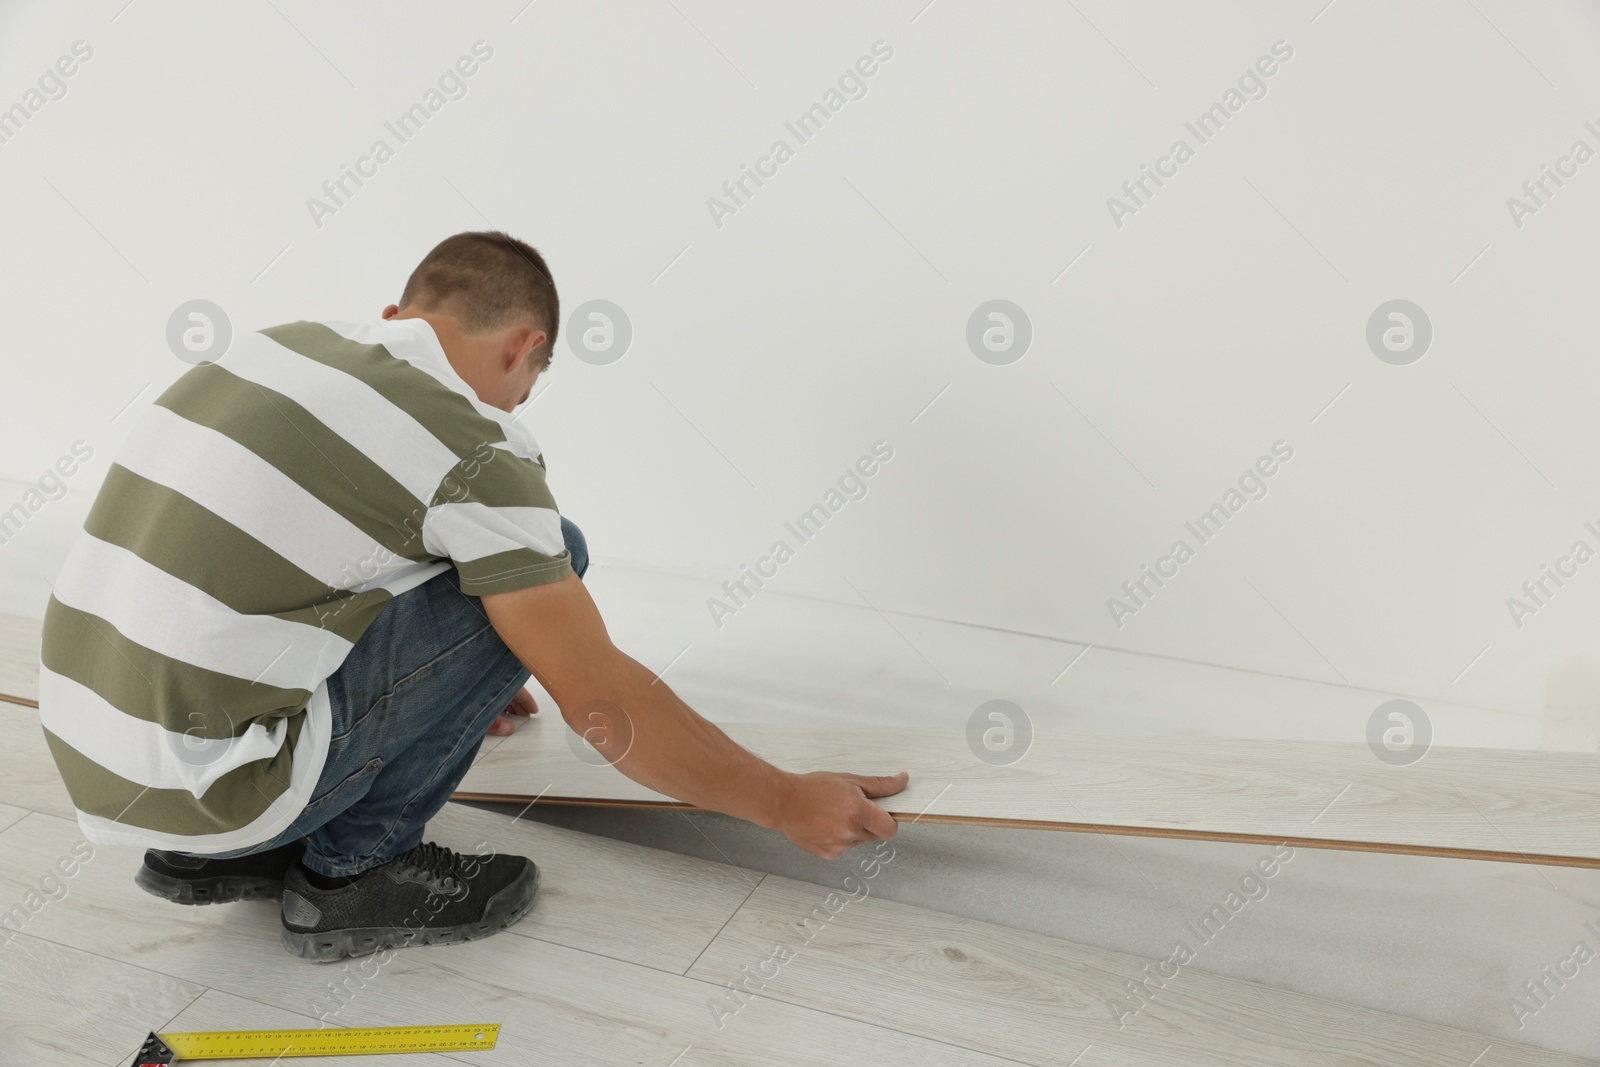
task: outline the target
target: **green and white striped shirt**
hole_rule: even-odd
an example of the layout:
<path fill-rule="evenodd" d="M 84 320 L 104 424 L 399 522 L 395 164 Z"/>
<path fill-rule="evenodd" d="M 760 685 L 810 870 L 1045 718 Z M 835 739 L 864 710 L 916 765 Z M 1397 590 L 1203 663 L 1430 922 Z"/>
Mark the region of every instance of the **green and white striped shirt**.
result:
<path fill-rule="evenodd" d="M 572 573 L 538 445 L 514 416 L 481 402 L 451 366 L 429 323 L 416 318 L 362 323 L 294 323 L 239 336 L 221 360 L 190 369 L 152 404 L 118 453 L 56 583 L 44 620 L 39 715 L 88 840 L 199 852 L 225 851 L 268 841 L 290 825 L 308 802 L 326 758 L 332 723 L 326 682 L 388 601 L 455 565 L 464 592 L 481 595 L 557 581 Z"/>

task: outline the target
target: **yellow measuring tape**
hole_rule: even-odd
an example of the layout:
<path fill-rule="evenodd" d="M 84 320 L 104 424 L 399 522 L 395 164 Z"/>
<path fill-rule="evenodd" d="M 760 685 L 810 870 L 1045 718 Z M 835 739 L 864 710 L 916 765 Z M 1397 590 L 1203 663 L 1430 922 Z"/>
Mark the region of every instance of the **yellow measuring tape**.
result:
<path fill-rule="evenodd" d="M 451 1024 L 447 1025 L 251 1031 L 152 1033 L 134 1062 L 134 1067 L 167 1064 L 191 1060 L 349 1055 L 494 1049 L 501 1024 Z"/>

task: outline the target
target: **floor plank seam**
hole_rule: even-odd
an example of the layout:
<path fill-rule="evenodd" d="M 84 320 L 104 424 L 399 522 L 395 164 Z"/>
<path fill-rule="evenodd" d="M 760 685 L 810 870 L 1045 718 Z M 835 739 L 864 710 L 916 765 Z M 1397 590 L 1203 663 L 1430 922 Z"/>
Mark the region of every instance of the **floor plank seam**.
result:
<path fill-rule="evenodd" d="M 187 1004 L 177 1011 L 162 1025 L 158 1027 L 152 1026 L 149 1032 L 162 1033 L 171 1031 L 174 1023 L 183 1013 L 189 1011 L 206 993 L 211 991 L 210 987 L 196 982 L 189 982 L 200 987 L 200 992 Z M 110 1067 L 121 1067 L 130 1062 L 134 1054 L 138 1052 L 140 1045 L 136 1045 L 127 1050 L 127 1054 L 118 1058 Z"/>
<path fill-rule="evenodd" d="M 695 958 L 681 974 L 688 978 L 688 973 L 723 933 L 727 927 L 755 894 L 770 872 L 764 872 L 747 894 L 733 910 L 717 931 L 708 941 Z"/>
<path fill-rule="evenodd" d="M 27 813 L 24 817 L 11 824 L 0 831 L 0 836 L 10 832 L 21 826 L 29 817 L 37 815 L 46 818 L 52 818 L 65 822 L 70 821 L 46 812 L 39 811 L 32 809 L 26 809 Z"/>
<path fill-rule="evenodd" d="M 27 817 L 36 816 L 46 819 L 52 819 L 69 825 L 74 828 L 79 827 L 75 819 L 44 811 L 32 809 L 27 809 L 28 815 L 6 828 L 5 832 L 9 832 L 22 824 Z"/>
<path fill-rule="evenodd" d="M 514 926 L 504 927 L 501 932 L 568 951 L 576 952 L 599 959 L 604 959 L 624 965 L 638 967 L 660 974 L 675 977 L 687 977 L 668 966 L 653 964 L 588 948 L 581 948 L 572 944 L 518 929 Z M 537 913 L 537 903 L 535 903 L 534 911 L 529 914 Z"/>
<path fill-rule="evenodd" d="M 31 933 L 24 931 L 19 931 L 14 934 L 14 938 L 23 938 L 47 944 L 67 951 L 97 958 L 118 966 L 135 968 L 152 975 L 157 975 L 190 985 L 203 986 L 203 984 L 191 978 L 112 956 L 68 942 L 64 942 L 41 933 Z M 4 955 L 6 942 L 0 945 L 0 960 Z M 136 1050 L 129 1050 L 129 1056 L 123 1059 L 131 1058 L 131 1053 Z"/>

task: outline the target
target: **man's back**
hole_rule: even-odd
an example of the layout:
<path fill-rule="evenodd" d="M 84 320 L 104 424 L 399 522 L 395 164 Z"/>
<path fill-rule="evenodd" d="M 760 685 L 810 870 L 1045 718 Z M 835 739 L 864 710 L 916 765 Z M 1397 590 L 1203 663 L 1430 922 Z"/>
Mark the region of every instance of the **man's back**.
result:
<path fill-rule="evenodd" d="M 387 602 L 455 564 L 464 592 L 477 595 L 563 577 L 570 569 L 536 443 L 510 416 L 479 401 L 454 371 L 426 321 L 406 319 L 368 323 L 294 323 L 239 337 L 221 361 L 188 371 L 147 410 L 114 462 L 58 580 L 46 614 L 41 671 L 41 720 L 86 832 L 97 841 L 221 851 L 270 839 L 302 810 L 321 769 L 330 723 L 325 683 Z"/>

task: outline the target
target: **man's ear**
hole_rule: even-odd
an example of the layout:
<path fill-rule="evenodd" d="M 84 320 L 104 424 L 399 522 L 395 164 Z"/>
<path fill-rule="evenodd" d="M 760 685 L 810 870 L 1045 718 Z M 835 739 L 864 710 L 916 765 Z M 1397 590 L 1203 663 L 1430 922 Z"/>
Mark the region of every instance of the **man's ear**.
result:
<path fill-rule="evenodd" d="M 530 365 L 537 364 L 544 360 L 544 348 L 548 338 L 544 330 L 533 327 L 524 327 L 515 333 L 509 346 L 509 354 L 513 359 L 518 355 L 522 355 Z M 513 365 L 509 360 L 508 368 Z"/>
<path fill-rule="evenodd" d="M 384 308 L 382 312 L 382 317 L 385 321 L 391 318 L 399 311 L 398 305 L 392 304 Z"/>

